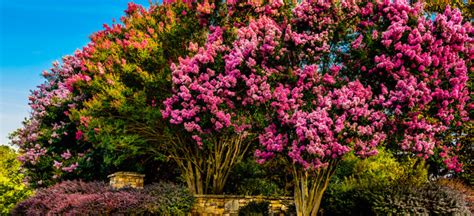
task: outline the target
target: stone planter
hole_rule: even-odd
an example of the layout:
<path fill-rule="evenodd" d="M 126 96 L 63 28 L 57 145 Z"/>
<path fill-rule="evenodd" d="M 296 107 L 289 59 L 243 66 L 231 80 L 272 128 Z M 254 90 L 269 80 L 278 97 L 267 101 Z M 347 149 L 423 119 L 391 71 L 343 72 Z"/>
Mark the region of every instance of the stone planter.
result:
<path fill-rule="evenodd" d="M 262 201 L 266 201 L 270 202 L 270 215 L 277 216 L 283 215 L 290 205 L 294 204 L 293 197 L 277 197 L 255 196 L 231 195 L 195 195 L 196 201 L 192 210 L 191 213 L 192 216 L 237 216 L 240 207 L 246 206 L 249 202 L 254 201 L 258 202 Z"/>
<path fill-rule="evenodd" d="M 131 172 L 117 172 L 108 176 L 110 183 L 111 186 L 118 189 L 119 188 L 127 187 L 138 188 L 143 188 L 144 184 L 144 179 L 145 175 L 137 173 Z"/>

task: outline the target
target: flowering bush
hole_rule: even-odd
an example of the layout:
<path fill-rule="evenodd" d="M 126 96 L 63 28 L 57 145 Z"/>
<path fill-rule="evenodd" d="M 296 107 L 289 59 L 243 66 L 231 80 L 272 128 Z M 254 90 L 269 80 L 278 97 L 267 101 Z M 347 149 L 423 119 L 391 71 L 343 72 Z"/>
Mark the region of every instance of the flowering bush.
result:
<path fill-rule="evenodd" d="M 37 215 L 72 214 L 98 215 L 107 214 L 132 214 L 130 213 L 143 214 L 176 215 L 184 215 L 189 212 L 194 201 L 192 195 L 188 193 L 186 189 L 176 185 L 168 183 L 153 184 L 145 187 L 143 190 L 133 189 L 124 189 L 116 190 L 110 187 L 106 183 L 98 182 L 66 181 L 48 188 L 41 189 L 32 197 L 18 204 L 12 211 L 12 215 Z"/>

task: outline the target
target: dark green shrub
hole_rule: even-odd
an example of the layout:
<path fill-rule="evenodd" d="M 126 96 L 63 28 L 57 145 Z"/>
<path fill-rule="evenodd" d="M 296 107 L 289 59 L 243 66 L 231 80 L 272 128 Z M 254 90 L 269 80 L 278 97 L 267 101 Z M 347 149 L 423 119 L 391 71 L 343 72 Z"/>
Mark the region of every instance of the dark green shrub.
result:
<path fill-rule="evenodd" d="M 372 208 L 377 215 L 469 215 L 470 212 L 464 199 L 464 195 L 448 187 L 433 183 L 421 186 L 422 187 L 410 186 L 405 187 L 395 186 L 391 187 L 384 191 L 384 193 L 379 193 L 374 196 L 374 200 Z"/>
<path fill-rule="evenodd" d="M 297 215 L 296 211 L 296 207 L 295 204 L 292 204 L 288 205 L 288 208 L 284 213 L 285 216 L 295 216 Z"/>
<path fill-rule="evenodd" d="M 148 212 L 157 215 L 186 215 L 186 213 L 190 212 L 195 200 L 193 195 L 189 193 L 188 189 L 182 186 L 171 183 L 161 182 L 147 186 L 144 190 L 146 194 L 153 198 L 145 206 L 146 212 Z"/>
<path fill-rule="evenodd" d="M 276 196 L 286 196 L 291 195 L 291 190 L 293 187 L 291 184 L 291 176 L 285 174 L 290 174 L 290 172 L 281 172 L 282 166 L 270 163 L 263 165 L 256 164 L 254 157 L 250 157 L 245 160 L 237 164 L 232 170 L 226 185 L 225 190 L 225 194 L 253 195 Z"/>
<path fill-rule="evenodd" d="M 270 203 L 267 201 L 258 202 L 254 201 L 251 201 L 246 205 L 240 208 L 239 209 L 239 216 L 265 216 L 269 215 L 269 209 Z"/>
<path fill-rule="evenodd" d="M 259 178 L 253 178 L 249 179 L 244 179 L 238 187 L 237 185 L 237 194 L 250 195 L 255 195 L 274 196 L 283 195 L 284 191 L 276 184 L 275 183 L 265 179 Z"/>
<path fill-rule="evenodd" d="M 370 215 L 374 215 L 374 213 L 370 207 L 373 199 L 373 195 L 371 190 L 378 191 L 381 189 L 375 187 L 370 189 L 366 188 L 353 188 L 347 191 L 342 191 L 337 189 L 331 188 L 327 191 L 322 201 L 322 205 L 323 209 L 321 211 L 326 215 L 362 215 L 366 216 Z"/>

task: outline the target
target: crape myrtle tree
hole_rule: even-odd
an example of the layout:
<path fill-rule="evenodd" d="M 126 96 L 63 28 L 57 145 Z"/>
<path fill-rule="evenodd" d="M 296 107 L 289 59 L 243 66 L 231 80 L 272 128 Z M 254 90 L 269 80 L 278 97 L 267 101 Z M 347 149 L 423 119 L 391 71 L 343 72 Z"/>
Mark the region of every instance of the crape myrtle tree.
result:
<path fill-rule="evenodd" d="M 126 170 L 145 171 L 148 177 L 157 175 L 155 170 L 169 159 L 178 164 L 193 193 L 221 193 L 224 183 L 218 180 L 219 190 L 207 181 L 207 186 L 197 188 L 191 179 L 204 182 L 203 178 L 194 178 L 193 172 L 214 174 L 205 167 L 188 168 L 196 161 L 205 161 L 201 164 L 210 164 L 206 154 L 188 154 L 189 150 L 203 152 L 195 147 L 192 137 L 185 133 L 183 128 L 172 127 L 162 118 L 163 100 L 171 95 L 171 63 L 177 61 L 179 57 L 195 51 L 195 47 L 204 43 L 210 25 L 229 26 L 226 31 L 231 32 L 233 28 L 246 25 L 251 18 L 265 11 L 264 4 L 244 3 L 227 8 L 227 4 L 220 2 L 180 2 L 166 2 L 162 5 L 152 5 L 148 10 L 130 2 L 125 16 L 111 26 L 104 24 L 104 30 L 93 34 L 88 45 L 71 56 L 65 57 L 61 63 L 54 63 L 54 68 L 44 73 L 45 83 L 32 92 L 30 105 L 32 110 L 31 117 L 25 121 L 24 126 L 12 135 L 13 143 L 19 146 L 22 153 L 20 157 L 29 182 L 34 187 L 47 186 L 64 179 L 104 179 L 110 173 L 117 170 Z M 231 160 L 230 166 L 226 160 L 219 160 L 230 168 L 239 160 Z M 177 175 L 166 171 L 160 174 Z M 168 166 L 168 171 L 175 170 Z"/>
<path fill-rule="evenodd" d="M 159 101 L 170 92 L 169 63 L 187 51 L 187 43 L 192 39 L 199 41 L 201 25 L 196 25 L 197 15 L 189 4 L 180 3 L 161 5 L 153 5 L 147 10 L 140 6 L 130 3 L 125 16 L 121 18 L 121 23 L 115 23 L 111 26 L 104 25 L 104 30 L 93 34 L 88 45 L 71 56 L 64 57 L 61 62 L 54 62 L 52 70 L 42 73 L 46 81 L 31 93 L 30 100 L 31 116 L 24 122 L 23 127 L 14 132 L 11 137 L 13 143 L 19 146 L 21 152 L 20 159 L 28 181 L 32 187 L 41 187 L 51 185 L 60 180 L 80 178 L 89 180 L 104 179 L 111 172 L 120 169 L 140 171 L 157 169 L 157 160 L 162 161 L 164 153 L 156 146 L 155 141 L 137 131 L 150 132 L 146 128 L 155 128 L 162 120 L 160 112 L 155 106 L 163 104 Z M 150 175 L 157 174 L 151 170 Z"/>
<path fill-rule="evenodd" d="M 89 90 L 91 98 L 84 102 L 84 106 L 73 111 L 74 120 L 81 123 L 80 127 L 86 138 L 97 146 L 109 147 L 118 152 L 126 151 L 116 157 L 109 158 L 112 163 L 144 164 L 139 171 L 152 174 L 157 167 L 156 164 L 166 164 L 168 155 L 168 139 L 172 132 L 165 134 L 164 129 L 168 125 L 162 119 L 160 111 L 161 101 L 170 95 L 170 63 L 177 60 L 178 56 L 185 55 L 190 41 L 198 41 L 206 35 L 201 25 L 196 25 L 197 14 L 192 5 L 180 3 L 161 5 L 152 5 L 149 9 L 145 9 L 141 6 L 131 3 L 126 11 L 127 16 L 122 19 L 122 25 L 105 26 L 105 30 L 95 33 L 91 38 L 91 43 L 83 49 L 89 55 L 85 59 L 85 63 L 89 71 L 94 74 Z"/>
<path fill-rule="evenodd" d="M 228 57 L 223 54 L 228 51 L 238 33 L 239 28 L 253 22 L 252 20 L 262 16 L 269 16 L 279 20 L 284 18 L 283 3 L 278 1 L 265 3 L 256 1 L 228 2 L 204 2 L 198 4 L 197 10 L 210 15 L 218 13 L 219 19 L 209 20 L 209 34 L 205 43 L 201 46 L 192 42 L 189 47 L 190 55 L 171 65 L 173 89 L 173 95 L 165 100 L 162 110 L 163 117 L 169 119 L 173 129 L 179 130 L 174 139 L 168 139 L 172 146 L 167 149 L 173 157 L 178 158 L 177 162 L 191 191 L 197 194 L 218 194 L 222 193 L 226 182 L 232 168 L 245 156 L 256 137 L 254 133 L 249 130 L 260 117 L 262 112 L 252 112 L 254 100 L 249 97 L 247 103 L 239 104 L 234 102 L 236 97 L 243 97 L 248 93 L 242 92 L 235 92 L 236 79 L 230 76 L 226 76 L 219 70 L 223 70 Z M 249 110 L 241 109 L 248 104 Z"/>
<path fill-rule="evenodd" d="M 37 87 L 31 94 L 29 98 L 29 103 L 31 110 L 31 116 L 23 123 L 23 127 L 14 132 L 11 136 L 12 143 L 16 145 L 20 148 L 20 154 L 19 159 L 26 176 L 28 183 L 33 187 L 47 186 L 55 182 L 61 176 L 66 177 L 74 177 L 73 171 L 79 172 L 78 167 L 78 161 L 84 158 L 91 146 L 89 142 L 79 142 L 82 135 L 77 129 L 77 125 L 72 121 L 68 117 L 71 108 L 80 105 L 80 102 L 85 95 L 73 86 L 83 83 L 90 82 L 90 77 L 82 73 L 83 65 L 81 58 L 83 53 L 79 50 L 72 56 L 67 56 L 62 59 L 62 65 L 58 62 L 53 63 L 53 68 L 49 71 L 43 72 L 43 76 L 46 80 L 43 84 Z"/>
<path fill-rule="evenodd" d="M 93 43 L 84 49 L 88 56 L 85 61 L 88 69 L 94 73 L 89 90 L 92 97 L 84 103 L 83 107 L 74 110 L 75 120 L 81 123 L 81 129 L 88 140 L 98 145 L 102 143 L 113 146 L 114 150 L 130 149 L 144 160 L 149 160 L 157 157 L 174 161 L 179 168 L 191 192 L 198 194 L 212 193 L 217 194 L 222 193 L 230 169 L 242 159 L 249 146 L 250 142 L 243 142 L 243 138 L 230 133 L 224 137 L 216 139 L 211 148 L 202 149 L 194 143 L 197 136 L 187 133 L 188 128 L 177 127 L 163 120 L 161 110 L 165 109 L 164 100 L 172 95 L 171 63 L 179 61 L 179 57 L 198 52 L 197 47 L 204 44 L 209 33 L 215 34 L 214 25 L 227 27 L 216 31 L 230 36 L 237 26 L 246 25 L 249 19 L 262 13 L 266 13 L 260 4 L 246 3 L 229 6 L 223 2 L 205 2 L 166 2 L 162 6 L 150 8 L 148 12 L 139 6 L 131 4 L 127 12 L 131 20 L 123 20 L 124 26 L 115 25 L 111 28 L 107 27 L 106 31 L 95 34 L 92 38 Z"/>
<path fill-rule="evenodd" d="M 428 162 L 430 173 L 433 177 L 447 176 L 448 175 L 464 180 L 468 184 L 474 184 L 474 180 L 472 177 L 473 167 L 473 162 L 474 146 L 471 144 L 474 143 L 473 132 L 474 127 L 472 121 L 468 121 L 457 127 L 451 127 L 444 133 L 443 142 L 456 143 L 459 145 L 451 147 L 460 152 L 458 159 L 463 163 L 463 172 L 454 172 L 442 166 L 443 158 L 431 157 Z M 449 6 L 452 8 L 457 8 L 462 12 L 463 20 L 472 22 L 474 10 L 473 9 L 474 5 L 472 1 L 430 1 L 428 0 L 424 2 L 424 7 L 427 12 L 436 13 L 440 13 L 444 12 L 445 8 Z M 472 92 L 473 88 L 472 80 L 474 73 L 469 73 L 468 86 L 470 92 Z M 469 110 L 471 118 L 473 114 L 473 110 L 471 106 Z"/>
<path fill-rule="evenodd" d="M 470 96 L 466 83 L 468 70 L 472 70 L 473 49 L 472 42 L 473 30 L 470 23 L 464 23 L 460 11 L 447 8 L 443 14 L 437 14 L 434 18 L 426 16 L 420 4 L 412 6 L 405 2 L 392 1 L 351 3 L 347 2 L 305 1 L 298 3 L 288 14 L 283 13 L 285 7 L 282 1 L 273 1 L 268 14 L 261 14 L 250 21 L 248 25 L 239 27 L 234 39 L 224 33 L 222 26 L 212 26 L 206 44 L 198 48 L 196 54 L 180 60 L 178 64 L 172 66 L 174 95 L 165 101 L 166 108 L 162 113 L 173 124 L 182 125 L 192 136 L 198 149 L 218 152 L 223 146 L 248 140 L 250 135 L 257 134 L 260 147 L 255 153 L 257 160 L 262 163 L 278 157 L 286 159 L 293 172 L 295 201 L 298 215 L 316 215 L 324 192 L 338 164 L 348 152 L 352 152 L 363 158 L 377 154 L 377 148 L 382 145 L 425 159 L 434 155 L 442 157 L 447 168 L 461 172 L 461 164 L 455 151 L 457 143 L 440 141 L 451 128 L 460 127 L 463 122 L 469 121 L 468 111 Z M 218 154 L 217 159 L 223 158 Z"/>

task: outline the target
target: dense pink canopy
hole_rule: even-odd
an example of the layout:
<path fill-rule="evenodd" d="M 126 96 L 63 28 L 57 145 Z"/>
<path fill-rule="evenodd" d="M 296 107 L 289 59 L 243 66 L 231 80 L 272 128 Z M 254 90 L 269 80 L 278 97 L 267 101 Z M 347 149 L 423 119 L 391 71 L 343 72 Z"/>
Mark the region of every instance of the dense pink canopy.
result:
<path fill-rule="evenodd" d="M 339 158 L 351 151 L 362 157 L 374 155 L 381 144 L 395 143 L 402 150 L 427 158 L 439 148 L 448 168 L 460 171 L 460 165 L 450 147 L 441 145 L 440 139 L 449 128 L 456 127 L 469 120 L 468 112 L 469 92 L 466 83 L 474 54 L 472 33 L 473 29 L 469 22 L 463 23 L 460 11 L 448 9 L 444 14 L 438 14 L 433 18 L 425 16 L 419 4 L 413 7 L 405 3 L 389 2 L 356 4 L 343 3 L 340 7 L 319 1 L 304 1 L 293 8 L 290 16 L 278 16 L 284 4 L 274 1 L 272 10 L 260 14 L 247 25 L 236 29 L 234 41 L 224 37 L 224 31 L 233 31 L 217 26 L 212 27 L 206 45 L 198 48 L 196 54 L 182 59 L 172 67 L 174 95 L 165 101 L 164 117 L 170 119 L 171 124 L 182 124 L 201 147 L 206 137 L 221 133 L 257 132 L 261 148 L 254 153 L 258 161 L 262 162 L 282 154 L 301 167 L 314 169 L 327 165 L 328 161 Z M 251 123 L 256 111 L 265 115 L 263 128 Z M 347 23 L 352 23 L 353 29 L 347 29 Z"/>

